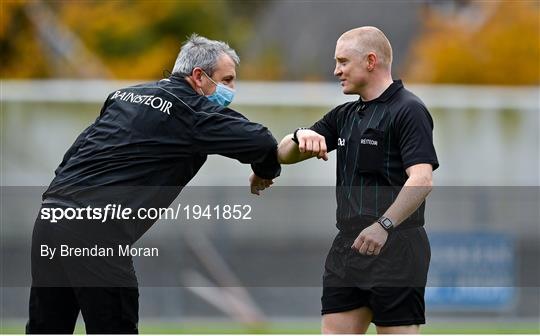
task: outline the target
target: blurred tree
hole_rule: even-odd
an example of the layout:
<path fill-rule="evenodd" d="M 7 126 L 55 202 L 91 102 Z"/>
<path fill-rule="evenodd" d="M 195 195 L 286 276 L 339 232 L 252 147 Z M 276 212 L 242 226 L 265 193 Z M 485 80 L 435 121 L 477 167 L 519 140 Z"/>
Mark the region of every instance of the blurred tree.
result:
<path fill-rule="evenodd" d="M 277 45 L 271 44 L 267 44 L 263 49 L 260 56 L 256 58 L 252 58 L 245 62 L 240 69 L 242 76 L 249 79 L 269 81 L 283 79 L 285 72 L 281 49 Z"/>
<path fill-rule="evenodd" d="M 35 38 L 32 27 L 24 12 L 25 1 L 0 1 L 0 77 L 45 77 L 49 75 L 46 60 L 42 57 L 38 57 L 41 53 L 41 46 Z"/>
<path fill-rule="evenodd" d="M 217 39 L 229 42 L 233 48 L 237 48 L 249 38 L 252 23 L 251 14 L 264 5 L 260 2 L 253 2 L 244 7 L 238 2 L 228 2 L 223 0 L 203 1 L 173 1 L 163 0 L 155 1 L 147 0 L 137 1 L 119 0 L 111 1 L 89 0 L 87 1 L 55 1 L 39 2 L 52 10 L 59 24 L 80 40 L 87 50 L 103 63 L 113 77 L 127 79 L 155 78 L 163 76 L 163 70 L 171 70 L 181 45 L 188 35 L 194 32 L 212 39 Z M 45 43 L 34 22 L 29 20 L 28 7 L 40 1 L 2 0 L 0 14 L 0 46 L 2 54 L 1 74 L 2 78 L 45 77 L 80 77 L 80 72 L 70 70 L 69 62 L 60 62 L 66 66 L 54 66 L 50 59 L 51 46 Z M 85 67 L 84 61 L 69 59 L 78 66 Z"/>
<path fill-rule="evenodd" d="M 405 71 L 407 80 L 416 82 L 437 83 L 512 85 L 540 85 L 540 6 L 538 1 L 511 1 L 461 1 L 456 10 L 449 13 L 430 6 L 425 10 L 424 31 L 415 43 L 410 54 Z"/>

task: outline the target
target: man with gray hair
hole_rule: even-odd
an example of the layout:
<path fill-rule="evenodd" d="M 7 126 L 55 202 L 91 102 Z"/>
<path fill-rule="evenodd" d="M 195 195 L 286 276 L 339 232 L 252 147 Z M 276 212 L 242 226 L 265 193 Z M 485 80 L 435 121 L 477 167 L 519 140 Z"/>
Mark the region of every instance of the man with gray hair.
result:
<path fill-rule="evenodd" d="M 55 177 L 43 195 L 42 207 L 35 222 L 32 240 L 32 284 L 29 307 L 28 333 L 73 333 L 78 314 L 82 311 L 87 333 L 138 333 L 138 283 L 130 256 L 67 256 L 42 255 L 43 245 L 51 250 L 66 246 L 83 251 L 98 247 L 104 251 L 115 250 L 120 246 L 132 246 L 157 220 L 146 217 L 123 219 L 115 218 L 105 222 L 98 218 L 83 218 L 50 220 L 51 210 L 62 210 L 107 209 L 111 204 L 132 209 L 134 214 L 140 209 L 161 209 L 169 206 L 202 166 L 210 154 L 219 154 L 251 165 L 253 172 L 249 179 L 252 193 L 257 194 L 271 185 L 280 172 L 280 166 L 277 160 L 277 143 L 266 127 L 249 121 L 245 116 L 226 106 L 233 100 L 238 56 L 226 43 L 212 40 L 193 34 L 181 49 L 170 77 L 159 81 L 120 89 L 108 96 L 95 122 L 82 132 L 66 153 L 55 172 Z"/>
<path fill-rule="evenodd" d="M 173 75 L 185 77 L 189 84 L 199 93 L 207 96 L 209 100 L 219 105 L 228 106 L 231 102 L 234 96 L 235 66 L 239 64 L 240 60 L 236 52 L 225 43 L 221 41 L 215 41 L 193 34 L 182 47 L 174 66 L 173 71 Z M 207 95 L 206 92 L 210 93 L 214 90 L 214 93 Z M 218 74 L 214 73 L 218 70 Z M 203 76 L 206 80 L 202 80 Z"/>

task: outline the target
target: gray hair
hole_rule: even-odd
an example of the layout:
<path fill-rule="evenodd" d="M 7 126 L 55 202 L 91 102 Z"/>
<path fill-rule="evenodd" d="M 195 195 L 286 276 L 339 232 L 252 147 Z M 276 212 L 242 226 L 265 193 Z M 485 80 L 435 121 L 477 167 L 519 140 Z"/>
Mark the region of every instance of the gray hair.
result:
<path fill-rule="evenodd" d="M 235 51 L 226 43 L 221 41 L 211 40 L 194 33 L 187 40 L 181 48 L 175 63 L 172 73 L 182 76 L 189 76 L 195 67 L 200 67 L 210 76 L 212 76 L 215 70 L 218 59 L 223 54 L 230 56 L 233 61 L 238 65 L 240 60 Z"/>

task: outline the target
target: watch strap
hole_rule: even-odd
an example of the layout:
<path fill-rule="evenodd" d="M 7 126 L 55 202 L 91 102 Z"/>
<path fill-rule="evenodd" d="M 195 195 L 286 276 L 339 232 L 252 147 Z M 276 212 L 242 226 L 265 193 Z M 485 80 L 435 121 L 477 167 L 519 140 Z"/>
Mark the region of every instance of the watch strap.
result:
<path fill-rule="evenodd" d="M 298 128 L 294 131 L 292 139 L 293 143 L 294 141 L 298 146 L 299 142 L 299 141 L 297 137 L 297 132 L 300 130 L 305 130 L 310 129 L 305 127 L 301 127 L 299 128 Z"/>

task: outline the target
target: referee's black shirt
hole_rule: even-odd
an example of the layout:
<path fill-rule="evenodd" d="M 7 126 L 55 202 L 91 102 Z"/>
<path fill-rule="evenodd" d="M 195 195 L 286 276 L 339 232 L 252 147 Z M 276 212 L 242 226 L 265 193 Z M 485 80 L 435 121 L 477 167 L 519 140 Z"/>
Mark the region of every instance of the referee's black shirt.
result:
<path fill-rule="evenodd" d="M 404 88 L 401 80 L 396 80 L 378 98 L 365 102 L 361 100 L 346 103 L 335 108 L 314 124 L 311 129 L 324 136 L 329 151 L 337 149 L 337 186 L 336 190 L 337 206 L 337 227 L 342 231 L 358 231 L 382 215 L 395 199 L 408 177 L 405 170 L 410 166 L 421 163 L 431 164 L 434 170 L 439 166 L 432 139 L 433 122 L 428 110 L 419 98 Z M 419 226 L 424 224 L 424 204 L 399 227 Z"/>
<path fill-rule="evenodd" d="M 55 177 L 42 197 L 46 203 L 68 206 L 104 206 L 108 204 L 118 204 L 136 209 L 142 207 L 167 207 L 203 165 L 209 154 L 220 154 L 252 165 L 252 169 L 260 177 L 270 179 L 279 176 L 280 166 L 277 160 L 277 142 L 265 126 L 252 122 L 234 110 L 214 104 L 194 91 L 184 78 L 173 75 L 168 79 L 121 89 L 109 95 L 102 108 L 99 116 L 92 125 L 82 132 L 65 155 L 55 173 Z M 140 237 L 148 227 L 147 223 L 142 227 L 129 229 L 118 239 L 131 244 Z"/>

